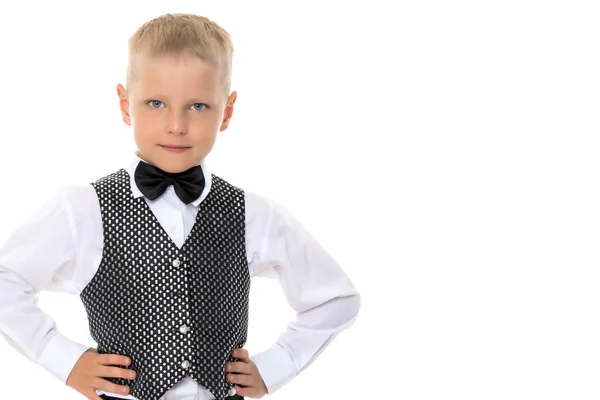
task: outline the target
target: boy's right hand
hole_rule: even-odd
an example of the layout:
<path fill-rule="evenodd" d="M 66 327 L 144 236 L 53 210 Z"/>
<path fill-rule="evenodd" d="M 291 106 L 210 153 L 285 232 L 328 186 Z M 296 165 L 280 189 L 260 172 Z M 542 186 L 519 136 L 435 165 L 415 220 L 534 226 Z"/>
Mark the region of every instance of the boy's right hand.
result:
<path fill-rule="evenodd" d="M 129 358 L 125 356 L 114 354 L 99 354 L 96 348 L 90 348 L 84 353 L 79 358 L 68 377 L 66 384 L 81 393 L 89 400 L 103 400 L 96 393 L 96 389 L 102 390 L 107 392 L 118 393 L 125 395 L 129 393 L 129 387 L 115 384 L 102 377 L 108 377 L 123 378 L 131 380 L 135 378 L 135 372 L 131 370 L 118 367 L 111 365 L 119 365 L 128 366 L 130 362 Z"/>

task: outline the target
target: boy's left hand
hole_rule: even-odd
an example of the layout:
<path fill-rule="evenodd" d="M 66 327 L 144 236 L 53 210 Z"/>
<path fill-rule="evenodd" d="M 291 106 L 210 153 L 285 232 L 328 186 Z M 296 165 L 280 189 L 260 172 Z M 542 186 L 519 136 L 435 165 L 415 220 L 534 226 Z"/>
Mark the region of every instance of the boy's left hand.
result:
<path fill-rule="evenodd" d="M 232 356 L 239 359 L 240 361 L 226 364 L 226 376 L 228 381 L 236 384 L 234 387 L 238 395 L 254 398 L 260 398 L 268 393 L 266 386 L 254 362 L 250 360 L 247 350 L 241 348 L 237 348 L 232 352 Z"/>

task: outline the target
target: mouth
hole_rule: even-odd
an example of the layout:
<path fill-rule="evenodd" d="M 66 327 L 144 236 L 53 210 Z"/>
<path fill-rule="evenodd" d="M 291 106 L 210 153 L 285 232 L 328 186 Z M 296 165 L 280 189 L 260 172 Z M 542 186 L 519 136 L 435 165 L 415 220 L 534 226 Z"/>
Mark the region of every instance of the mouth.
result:
<path fill-rule="evenodd" d="M 180 149 L 184 149 L 192 147 L 190 146 L 172 145 L 159 145 L 159 146 L 167 148 Z"/>
<path fill-rule="evenodd" d="M 172 152 L 179 153 L 184 152 L 191 148 L 191 146 L 171 145 L 159 145 L 159 146 L 167 151 Z"/>

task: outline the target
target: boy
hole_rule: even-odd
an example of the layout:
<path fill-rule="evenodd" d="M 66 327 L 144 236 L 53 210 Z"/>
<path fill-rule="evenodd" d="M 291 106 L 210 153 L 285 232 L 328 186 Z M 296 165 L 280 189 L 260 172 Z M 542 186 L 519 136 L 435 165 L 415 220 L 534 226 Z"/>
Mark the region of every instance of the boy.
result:
<path fill-rule="evenodd" d="M 207 170 L 205 159 L 214 145 L 217 132 L 227 129 L 238 93 L 230 91 L 232 47 L 228 33 L 209 19 L 191 14 L 167 14 L 143 24 L 130 39 L 126 87 L 116 86 L 124 122 L 132 127 L 137 148 L 127 168 L 122 168 L 87 185 L 65 187 L 11 236 L 0 252 L 0 329 L 11 345 L 90 400 L 122 398 L 150 400 L 259 398 L 276 391 L 311 363 L 338 333 L 354 323 L 361 300 L 353 284 L 334 261 L 282 205 L 235 187 Z M 247 337 L 250 278 L 254 276 L 276 276 L 298 318 L 271 348 L 250 357 L 244 346 Z M 52 319 L 35 306 L 35 296 L 41 289 L 79 294 L 87 313 L 91 335 L 99 346 L 92 349 L 61 336 Z"/>

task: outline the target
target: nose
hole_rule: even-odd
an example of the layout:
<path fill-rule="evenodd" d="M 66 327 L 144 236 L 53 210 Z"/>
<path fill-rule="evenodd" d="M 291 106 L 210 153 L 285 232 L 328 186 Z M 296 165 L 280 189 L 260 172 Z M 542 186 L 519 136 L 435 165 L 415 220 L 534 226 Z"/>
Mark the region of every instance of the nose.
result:
<path fill-rule="evenodd" d="M 185 112 L 170 111 L 168 118 L 168 131 L 170 134 L 183 135 L 187 133 L 187 116 Z"/>

